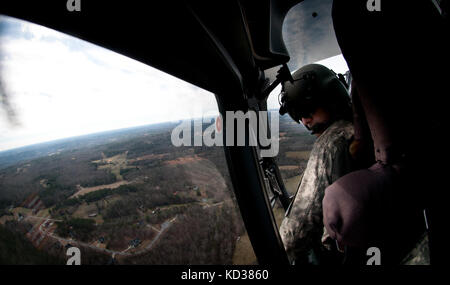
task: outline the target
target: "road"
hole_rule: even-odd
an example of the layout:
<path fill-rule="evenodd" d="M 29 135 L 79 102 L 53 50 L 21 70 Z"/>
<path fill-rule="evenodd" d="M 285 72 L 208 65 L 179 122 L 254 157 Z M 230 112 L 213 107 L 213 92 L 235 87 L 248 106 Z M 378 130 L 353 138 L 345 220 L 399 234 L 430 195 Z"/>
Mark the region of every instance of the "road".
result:
<path fill-rule="evenodd" d="M 148 245 L 142 250 L 134 252 L 134 254 L 141 254 L 148 251 L 152 249 L 153 245 L 158 241 L 162 234 L 168 230 L 170 228 L 177 218 L 177 216 L 174 217 L 174 218 L 170 220 L 165 222 L 161 225 L 161 229 L 158 233 L 155 237 L 150 243 L 149 245 Z"/>
<path fill-rule="evenodd" d="M 49 232 L 50 230 L 50 226 L 47 226 L 44 230 L 43 227 L 46 223 L 50 221 L 52 223 L 57 222 L 61 222 L 62 220 L 48 218 L 50 216 L 44 217 L 32 216 L 28 216 L 24 218 L 26 219 L 30 218 L 44 220 L 38 227 L 38 231 L 41 235 L 39 238 L 38 243 L 40 243 L 46 236 L 57 240 L 62 243 L 72 244 L 76 244 L 81 246 L 90 248 L 94 250 L 105 252 L 112 255 L 113 259 L 116 255 L 129 256 L 142 254 L 151 250 L 156 243 L 161 237 L 173 224 L 177 220 L 177 215 L 173 218 L 162 223 L 160 230 L 151 225 L 146 225 L 157 232 L 156 236 L 152 239 L 150 243 L 143 248 L 143 249 L 132 252 L 127 252 L 132 248 L 131 246 L 121 251 L 117 251 L 99 247 L 91 244 L 71 239 L 63 238 L 54 234 L 53 232 Z M 203 208 L 216 207 L 221 205 L 227 201 L 223 201 L 212 204 L 203 202 L 195 202 L 191 204 L 198 204 L 203 206 Z M 35 233 L 32 235 L 36 235 L 36 231 Z"/>
<path fill-rule="evenodd" d="M 30 216 L 27 216 L 23 219 L 25 220 L 29 218 L 31 218 L 45 220 L 45 222 L 50 221 L 57 222 L 61 222 L 64 220 L 52 219 L 47 217 L 43 217 L 28 215 Z"/>
<path fill-rule="evenodd" d="M 43 236 L 47 236 L 57 240 L 62 243 L 75 244 L 95 250 L 105 252 L 112 255 L 114 257 L 117 255 L 129 256 L 141 254 L 151 250 L 154 245 L 160 238 L 173 224 L 176 220 L 178 216 L 176 216 L 170 220 L 164 222 L 161 226 L 161 230 L 157 230 L 155 227 L 151 227 L 158 232 L 151 242 L 143 249 L 132 253 L 126 252 L 133 247 L 129 247 L 122 251 L 117 251 L 98 247 L 94 245 L 87 243 L 70 239 L 63 238 L 56 235 L 48 232 L 48 228 L 46 231 L 42 229 L 42 225 L 46 222 L 40 225 L 38 229 Z M 46 220 L 52 220 L 51 218 Z"/>

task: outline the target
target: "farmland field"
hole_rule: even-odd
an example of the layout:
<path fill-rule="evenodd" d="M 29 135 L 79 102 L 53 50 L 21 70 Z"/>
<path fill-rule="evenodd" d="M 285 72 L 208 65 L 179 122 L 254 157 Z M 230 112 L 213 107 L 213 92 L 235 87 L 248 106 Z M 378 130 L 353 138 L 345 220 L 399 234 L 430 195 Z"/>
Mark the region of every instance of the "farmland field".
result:
<path fill-rule="evenodd" d="M 51 263 L 64 264 L 66 246 L 78 246 L 82 252 L 82 264 L 105 264 L 112 261 L 119 264 L 256 264 L 256 260 L 236 203 L 223 149 L 219 147 L 176 147 L 171 144 L 170 135 L 176 123 L 164 123 L 62 140 L 13 150 L 0 153 L 0 230 L 8 232 L 12 240 L 1 240 L 0 247 L 16 242 L 26 243 L 23 248 L 36 248 L 28 263 Z M 307 132 L 286 118 L 280 117 L 280 153 L 276 159 L 289 192 L 293 193 L 306 163 L 313 140 Z M 284 214 L 282 208 L 275 208 L 278 225 Z M 12 259 L 0 261 L 4 263 L 21 262 Z"/>

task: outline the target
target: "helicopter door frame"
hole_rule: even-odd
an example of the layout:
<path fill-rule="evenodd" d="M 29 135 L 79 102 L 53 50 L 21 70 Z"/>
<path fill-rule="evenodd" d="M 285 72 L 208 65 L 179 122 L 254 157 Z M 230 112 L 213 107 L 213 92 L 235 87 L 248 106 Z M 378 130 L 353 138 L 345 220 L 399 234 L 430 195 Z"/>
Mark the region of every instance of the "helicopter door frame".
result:
<path fill-rule="evenodd" d="M 224 143 L 224 151 L 235 195 L 243 221 L 245 226 L 255 254 L 260 265 L 268 265 L 272 264 L 283 265 L 289 265 L 289 261 L 281 239 L 268 196 L 262 168 L 260 164 L 257 147 L 248 145 L 244 146 L 228 146 Z M 248 106 L 244 100 L 236 103 L 236 97 L 228 101 L 226 96 L 216 96 L 219 110 L 223 117 L 223 121 L 224 140 L 226 137 L 226 111 L 248 111 Z M 246 141 L 249 135 L 246 131 Z M 233 128 L 235 132 L 237 128 Z"/>

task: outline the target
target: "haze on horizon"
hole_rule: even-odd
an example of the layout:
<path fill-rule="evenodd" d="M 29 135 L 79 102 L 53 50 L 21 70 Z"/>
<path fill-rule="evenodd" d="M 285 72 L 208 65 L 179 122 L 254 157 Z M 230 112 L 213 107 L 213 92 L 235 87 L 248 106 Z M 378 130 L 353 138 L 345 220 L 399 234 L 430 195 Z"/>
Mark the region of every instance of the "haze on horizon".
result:
<path fill-rule="evenodd" d="M 5 110 L 0 107 L 0 151 L 3 151 L 54 140 L 119 129 L 165 122 L 171 122 L 187 119 L 214 116 L 219 114 L 214 94 L 132 59 L 87 42 L 41 26 L 6 16 L 0 16 L 0 83 L 4 92 L 8 94 L 9 102 L 15 113 L 14 121 L 9 120 Z M 340 55 L 319 62 L 341 73 L 349 70 Z M 277 87 L 268 98 L 268 109 L 279 109 L 278 96 L 281 87 Z"/>

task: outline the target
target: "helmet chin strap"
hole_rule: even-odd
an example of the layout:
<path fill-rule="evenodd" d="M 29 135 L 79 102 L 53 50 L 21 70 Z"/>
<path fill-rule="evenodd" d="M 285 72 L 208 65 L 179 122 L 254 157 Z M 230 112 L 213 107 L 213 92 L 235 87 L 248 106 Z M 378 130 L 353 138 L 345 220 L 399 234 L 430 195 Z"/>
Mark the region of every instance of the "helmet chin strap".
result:
<path fill-rule="evenodd" d="M 305 125 L 306 128 L 310 131 L 312 135 L 316 134 L 320 134 L 322 133 L 331 125 L 332 121 L 330 119 L 329 121 L 315 124 L 310 128 L 309 127 Z"/>

